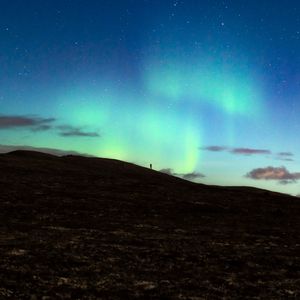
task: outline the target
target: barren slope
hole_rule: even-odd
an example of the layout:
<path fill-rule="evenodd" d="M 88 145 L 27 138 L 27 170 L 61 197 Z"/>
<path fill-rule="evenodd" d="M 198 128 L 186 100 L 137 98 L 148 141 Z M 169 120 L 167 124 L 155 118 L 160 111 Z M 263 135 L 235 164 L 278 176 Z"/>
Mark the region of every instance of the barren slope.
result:
<path fill-rule="evenodd" d="M 223 188 L 195 184 L 154 171 L 116 160 L 88 158 L 69 156 L 62 158 L 35 152 L 18 151 L 0 156 L 0 299 L 179 299 L 294 299 L 300 297 L 300 201 L 296 198 L 252 188 Z"/>

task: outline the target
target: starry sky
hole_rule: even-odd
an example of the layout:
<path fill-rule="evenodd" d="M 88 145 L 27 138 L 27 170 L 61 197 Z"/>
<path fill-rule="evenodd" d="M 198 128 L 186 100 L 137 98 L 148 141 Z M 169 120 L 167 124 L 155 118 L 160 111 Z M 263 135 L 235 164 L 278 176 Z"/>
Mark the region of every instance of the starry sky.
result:
<path fill-rule="evenodd" d="M 300 194 L 300 142 L 298 135 L 300 124 L 300 1 L 238 0 L 227 1 L 189 0 L 71 0 L 48 1 L 28 0 L 0 1 L 0 153 L 16 149 L 38 149 L 58 154 L 78 153 L 119 159 L 146 166 L 152 163 L 154 169 L 190 180 L 208 184 L 253 186 L 296 195 Z"/>

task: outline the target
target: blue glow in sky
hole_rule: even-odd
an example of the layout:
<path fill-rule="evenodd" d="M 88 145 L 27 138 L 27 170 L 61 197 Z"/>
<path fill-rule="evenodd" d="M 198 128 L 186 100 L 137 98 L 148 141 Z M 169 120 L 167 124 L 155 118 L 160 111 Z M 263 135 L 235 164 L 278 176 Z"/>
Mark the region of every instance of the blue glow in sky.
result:
<path fill-rule="evenodd" d="M 289 2 L 264 0 L 258 1 L 137 0 L 109 1 L 62 0 L 58 1 L 13 0 L 0 4 L 0 151 L 4 152 L 7 146 L 51 148 L 125 160 L 146 166 L 152 163 L 156 170 L 163 169 L 207 184 L 238 185 L 249 185 L 294 194 L 300 194 L 300 144 L 297 138 L 300 125 L 300 4 L 295 0 Z"/>

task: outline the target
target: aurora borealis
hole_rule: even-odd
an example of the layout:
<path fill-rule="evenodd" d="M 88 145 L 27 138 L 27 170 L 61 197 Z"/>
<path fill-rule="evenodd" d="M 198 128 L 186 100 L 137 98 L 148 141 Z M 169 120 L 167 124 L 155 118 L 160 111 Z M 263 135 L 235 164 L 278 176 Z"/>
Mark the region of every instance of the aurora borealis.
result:
<path fill-rule="evenodd" d="M 151 162 L 156 170 L 164 170 L 209 184 L 234 185 L 250 185 L 295 195 L 299 194 L 300 148 L 298 133 L 300 126 L 300 4 L 295 0 L 287 2 L 262 0 L 256 1 L 137 0 L 109 1 L 57 0 L 0 1 L 0 135 L 2 151 L 19 146 L 51 148 L 125 160 L 148 167 Z"/>

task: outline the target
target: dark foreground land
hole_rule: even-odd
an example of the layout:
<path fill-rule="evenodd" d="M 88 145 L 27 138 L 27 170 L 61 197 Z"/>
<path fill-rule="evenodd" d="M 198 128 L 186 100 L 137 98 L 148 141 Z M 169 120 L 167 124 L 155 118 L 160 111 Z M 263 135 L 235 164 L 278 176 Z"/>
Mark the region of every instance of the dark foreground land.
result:
<path fill-rule="evenodd" d="M 120 161 L 69 156 L 61 158 L 41 153 L 19 151 L 0 156 L 0 299 L 218 299 L 300 299 L 300 199 L 251 188 L 224 188 L 199 185 Z"/>

